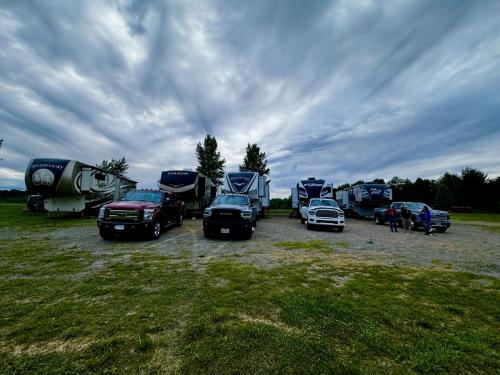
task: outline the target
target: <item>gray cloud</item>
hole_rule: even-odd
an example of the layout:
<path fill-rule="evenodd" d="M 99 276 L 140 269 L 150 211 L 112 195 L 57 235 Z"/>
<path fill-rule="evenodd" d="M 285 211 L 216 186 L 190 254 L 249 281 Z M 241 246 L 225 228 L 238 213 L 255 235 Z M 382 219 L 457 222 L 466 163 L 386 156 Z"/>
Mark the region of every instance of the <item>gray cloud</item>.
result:
<path fill-rule="evenodd" d="M 500 95 L 500 3 L 496 1 L 469 2 L 443 1 L 276 1 L 240 1 L 184 2 L 171 1 L 69 2 L 9 2 L 0 4 L 0 138 L 5 138 L 0 164 L 0 186 L 24 186 L 23 171 L 30 157 L 66 157 L 91 163 L 124 155 L 131 165 L 130 176 L 148 187 L 154 186 L 162 169 L 195 167 L 194 147 L 208 132 L 216 136 L 229 169 L 235 169 L 241 161 L 247 142 L 257 142 L 268 155 L 275 195 L 283 195 L 300 178 L 317 175 L 337 184 L 376 177 L 433 177 L 471 165 L 485 170 L 491 176 L 500 175 Z"/>

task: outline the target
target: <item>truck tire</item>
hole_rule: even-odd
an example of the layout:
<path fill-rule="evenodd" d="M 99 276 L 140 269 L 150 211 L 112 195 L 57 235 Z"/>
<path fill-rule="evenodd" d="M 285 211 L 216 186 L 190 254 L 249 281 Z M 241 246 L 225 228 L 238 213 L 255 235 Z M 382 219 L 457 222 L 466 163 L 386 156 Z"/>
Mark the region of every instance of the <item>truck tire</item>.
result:
<path fill-rule="evenodd" d="M 344 231 L 344 227 L 339 227 L 337 228 L 338 232 L 343 232 Z"/>
<path fill-rule="evenodd" d="M 162 226 L 160 221 L 159 220 L 155 220 L 150 230 L 149 237 L 149 238 L 153 240 L 157 240 L 160 237 L 161 233 Z"/>
<path fill-rule="evenodd" d="M 204 229 L 203 231 L 205 239 L 206 238 L 212 238 L 211 234 L 210 233 L 207 229 Z"/>
<path fill-rule="evenodd" d="M 307 230 L 312 230 L 313 228 L 314 227 L 310 224 L 308 222 L 306 226 Z"/>
<path fill-rule="evenodd" d="M 105 230 L 102 228 L 100 228 L 99 231 L 99 233 L 102 239 L 108 241 L 112 239 L 112 235 L 106 230 Z"/>
<path fill-rule="evenodd" d="M 176 224 L 174 225 L 178 226 L 182 226 L 183 222 L 183 212 L 181 212 L 178 217 L 176 221 Z"/>
<path fill-rule="evenodd" d="M 437 227 L 435 228 L 438 233 L 444 233 L 447 229 L 448 228 L 442 227 Z"/>
<path fill-rule="evenodd" d="M 251 226 L 250 230 L 246 231 L 243 236 L 243 238 L 247 240 L 251 239 L 253 232 L 252 228 Z"/>
<path fill-rule="evenodd" d="M 302 216 L 301 219 L 301 224 L 305 224 L 306 222 L 306 218 L 305 220 Z"/>
<path fill-rule="evenodd" d="M 385 223 L 386 222 L 379 217 L 380 216 L 375 216 L 375 224 L 378 225 L 384 225 Z"/>

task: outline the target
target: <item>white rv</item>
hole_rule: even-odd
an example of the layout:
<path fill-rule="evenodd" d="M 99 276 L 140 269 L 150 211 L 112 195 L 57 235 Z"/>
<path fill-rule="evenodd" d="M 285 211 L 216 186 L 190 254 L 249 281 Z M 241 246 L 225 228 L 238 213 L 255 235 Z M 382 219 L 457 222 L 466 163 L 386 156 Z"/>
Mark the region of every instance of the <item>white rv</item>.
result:
<path fill-rule="evenodd" d="M 266 209 L 268 209 L 270 205 L 270 191 L 269 186 L 271 181 L 267 179 L 267 175 L 260 176 L 258 172 L 246 171 L 240 172 L 225 172 L 222 189 L 222 194 L 232 193 L 237 194 L 244 194 L 248 195 L 252 204 L 256 207 L 258 216 L 263 216 Z"/>
<path fill-rule="evenodd" d="M 25 175 L 25 182 L 28 194 L 40 197 L 43 201 L 43 208 L 49 212 L 75 213 L 97 209 L 104 204 L 116 201 L 128 191 L 136 187 L 137 182 L 124 177 L 75 160 L 59 159 L 50 159 L 31 159 L 27 167 Z"/>
<path fill-rule="evenodd" d="M 216 194 L 216 185 L 206 176 L 200 173 L 190 170 L 170 170 L 168 171 L 163 171 L 159 183 L 160 190 L 170 192 L 175 194 L 177 198 L 185 202 L 186 206 L 186 210 L 190 211 L 194 214 L 196 212 L 203 212 L 204 209 L 210 205 Z"/>

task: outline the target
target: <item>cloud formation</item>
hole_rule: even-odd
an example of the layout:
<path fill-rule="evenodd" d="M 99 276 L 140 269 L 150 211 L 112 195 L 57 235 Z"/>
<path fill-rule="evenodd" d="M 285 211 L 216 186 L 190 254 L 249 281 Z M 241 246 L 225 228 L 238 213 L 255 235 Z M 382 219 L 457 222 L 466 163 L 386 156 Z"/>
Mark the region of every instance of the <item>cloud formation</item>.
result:
<path fill-rule="evenodd" d="M 0 153 L 0 187 L 24 187 L 23 172 L 31 157 L 57 157 L 75 159 L 92 164 L 101 160 L 125 156 L 130 164 L 129 176 L 141 182 L 142 187 L 154 187 L 162 170 L 196 167 L 195 146 L 208 132 L 216 137 L 228 170 L 238 168 L 248 142 L 259 144 L 268 156 L 274 197 L 285 195 L 298 179 L 310 176 L 322 177 L 335 184 L 379 177 L 436 177 L 447 171 L 456 172 L 467 165 L 482 169 L 494 177 L 500 174 L 500 1 L 463 2 L 450 1 L 316 1 L 256 1 L 186 1 L 50 2 L 4 2 L 0 7 L 0 138 L 6 139 Z"/>

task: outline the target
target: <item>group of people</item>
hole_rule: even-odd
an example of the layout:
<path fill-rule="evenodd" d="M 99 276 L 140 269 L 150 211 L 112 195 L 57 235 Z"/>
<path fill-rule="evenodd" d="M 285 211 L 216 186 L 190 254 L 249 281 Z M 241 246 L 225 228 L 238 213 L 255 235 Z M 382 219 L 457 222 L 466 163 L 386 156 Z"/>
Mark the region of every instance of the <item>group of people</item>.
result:
<path fill-rule="evenodd" d="M 425 235 L 431 235 L 431 213 L 428 207 L 424 206 L 422 210 L 419 214 L 418 219 L 422 224 L 425 230 Z M 409 208 L 405 206 L 401 206 L 400 212 L 402 227 L 406 232 L 410 232 L 412 229 L 412 219 L 411 221 L 412 214 Z M 392 207 L 388 209 L 388 213 L 390 228 L 391 232 L 398 232 L 398 211 Z"/>

